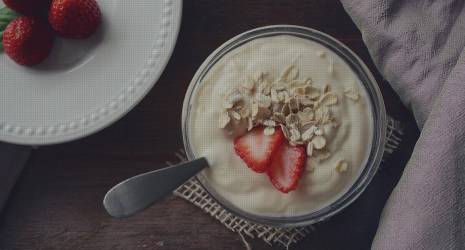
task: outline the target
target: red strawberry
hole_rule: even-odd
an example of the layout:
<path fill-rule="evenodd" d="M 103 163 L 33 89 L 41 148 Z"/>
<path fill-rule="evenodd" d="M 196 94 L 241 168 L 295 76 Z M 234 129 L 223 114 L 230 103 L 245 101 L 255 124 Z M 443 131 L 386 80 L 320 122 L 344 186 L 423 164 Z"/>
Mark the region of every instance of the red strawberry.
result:
<path fill-rule="evenodd" d="M 286 141 L 281 145 L 275 153 L 272 159 L 271 165 L 267 173 L 271 181 L 275 187 L 283 193 L 287 193 L 297 188 L 298 181 L 303 172 L 306 161 L 306 153 L 304 147 L 300 146 L 292 146 Z"/>
<path fill-rule="evenodd" d="M 15 11 L 22 14 L 26 15 L 41 16 L 45 16 L 48 12 L 51 0 L 3 0 L 6 6 Z"/>
<path fill-rule="evenodd" d="M 36 17 L 19 17 L 8 24 L 3 34 L 3 44 L 4 50 L 9 57 L 19 64 L 24 65 L 32 65 L 37 64 L 44 60 L 50 53 L 53 43 L 53 33 L 47 23 Z"/>
<path fill-rule="evenodd" d="M 273 135 L 268 136 L 264 134 L 264 127 L 258 127 L 253 129 L 244 135 L 239 137 L 235 139 L 234 143 L 234 147 L 237 155 L 239 155 L 249 168 L 259 173 L 267 171 L 271 161 L 272 156 L 279 147 L 283 140 L 284 136 L 281 130 L 277 130 Z"/>
<path fill-rule="evenodd" d="M 63 37 L 79 39 L 90 37 L 96 30 L 101 21 L 101 13 L 98 5 L 95 0 L 52 0 L 52 2 L 49 13 L 49 22 L 54 30 Z"/>

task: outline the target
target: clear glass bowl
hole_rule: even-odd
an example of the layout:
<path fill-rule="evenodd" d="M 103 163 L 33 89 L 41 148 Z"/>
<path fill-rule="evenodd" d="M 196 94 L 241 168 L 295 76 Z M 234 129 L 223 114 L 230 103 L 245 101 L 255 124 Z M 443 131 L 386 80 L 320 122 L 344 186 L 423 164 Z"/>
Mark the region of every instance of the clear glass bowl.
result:
<path fill-rule="evenodd" d="M 324 220 L 337 213 L 354 201 L 365 189 L 375 174 L 380 164 L 384 150 L 387 120 L 385 108 L 381 93 L 374 78 L 366 66 L 359 57 L 343 44 L 332 37 L 316 30 L 304 27 L 287 25 L 277 25 L 258 28 L 243 33 L 229 40 L 213 52 L 204 62 L 197 71 L 188 88 L 184 101 L 182 115 L 182 127 L 183 139 L 187 157 L 191 160 L 196 158 L 193 152 L 189 137 L 190 132 L 189 127 L 191 103 L 195 88 L 201 84 L 204 77 L 214 64 L 230 51 L 255 39 L 266 37 L 282 35 L 289 35 L 298 37 L 308 39 L 321 44 L 331 50 L 343 59 L 351 68 L 360 79 L 369 96 L 369 101 L 372 105 L 373 127 L 374 132 L 372 142 L 372 147 L 366 164 L 363 168 L 359 177 L 345 194 L 331 204 L 319 210 L 303 215 L 288 217 L 279 217 L 261 216 L 249 213 L 232 204 L 216 192 L 202 173 L 198 174 L 196 177 L 201 184 L 212 197 L 227 210 L 238 216 L 258 223 L 282 227 L 292 227 L 308 225 Z"/>

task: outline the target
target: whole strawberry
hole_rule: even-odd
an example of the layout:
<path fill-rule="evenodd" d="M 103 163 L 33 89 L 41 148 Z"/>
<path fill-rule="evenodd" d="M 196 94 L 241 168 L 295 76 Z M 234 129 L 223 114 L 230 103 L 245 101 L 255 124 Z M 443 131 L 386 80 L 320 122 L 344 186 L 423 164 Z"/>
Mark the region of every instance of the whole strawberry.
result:
<path fill-rule="evenodd" d="M 94 33 L 101 21 L 101 13 L 98 5 L 95 0 L 52 0 L 52 1 L 49 13 L 49 22 L 52 27 L 57 33 L 66 38 L 80 39 L 89 37 Z"/>
<path fill-rule="evenodd" d="M 26 17 L 19 17 L 9 23 L 4 32 L 2 41 L 5 53 L 12 59 L 19 64 L 24 65 L 33 65 L 42 62 L 50 53 L 53 43 L 53 32 L 47 23 L 36 17 Z"/>
<path fill-rule="evenodd" d="M 51 1 L 52 0 L 3 0 L 6 6 L 13 10 L 17 12 L 25 15 L 40 16 L 46 16 L 48 12 Z"/>

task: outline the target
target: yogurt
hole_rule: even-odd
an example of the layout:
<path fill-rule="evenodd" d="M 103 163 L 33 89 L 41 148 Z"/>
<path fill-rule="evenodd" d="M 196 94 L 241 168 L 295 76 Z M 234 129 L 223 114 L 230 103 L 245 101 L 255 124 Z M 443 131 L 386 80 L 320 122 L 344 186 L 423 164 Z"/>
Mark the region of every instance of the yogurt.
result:
<path fill-rule="evenodd" d="M 317 211 L 331 204 L 348 191 L 360 174 L 367 161 L 373 137 L 373 118 L 368 96 L 359 79 L 346 63 L 336 54 L 322 45 L 306 39 L 284 35 L 256 39 L 232 50 L 218 61 L 209 71 L 199 85 L 194 89 L 191 104 L 188 136 L 194 156 L 206 156 L 212 166 L 201 173 L 216 192 L 233 205 L 248 213 L 263 216 L 285 217 L 302 215 Z M 312 80 L 312 84 L 318 87 L 329 86 L 332 92 L 338 96 L 338 105 L 331 107 L 331 111 L 338 117 L 339 125 L 337 130 L 328 131 L 329 137 L 326 148 L 331 153 L 327 159 L 321 160 L 309 157 L 307 161 L 307 168 L 300 179 L 297 189 L 287 194 L 279 192 L 270 182 L 267 175 L 253 172 L 234 151 L 233 139 L 237 134 L 228 134 L 225 130 L 218 127 L 218 120 L 222 110 L 221 105 L 224 94 L 248 79 L 264 72 L 272 78 L 277 78 L 289 64 L 299 69 L 299 78 Z"/>

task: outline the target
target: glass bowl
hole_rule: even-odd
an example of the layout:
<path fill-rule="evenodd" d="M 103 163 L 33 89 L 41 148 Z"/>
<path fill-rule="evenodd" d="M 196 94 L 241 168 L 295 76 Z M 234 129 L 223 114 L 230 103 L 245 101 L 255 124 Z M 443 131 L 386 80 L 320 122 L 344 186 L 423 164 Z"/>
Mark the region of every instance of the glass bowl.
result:
<path fill-rule="evenodd" d="M 191 102 L 195 88 L 201 84 L 204 77 L 212 67 L 216 63 L 226 54 L 232 50 L 249 42 L 255 39 L 266 37 L 284 35 L 289 35 L 311 40 L 324 46 L 338 55 L 346 62 L 359 78 L 368 95 L 373 119 L 373 131 L 372 146 L 365 166 L 363 167 L 359 176 L 348 190 L 338 199 L 322 209 L 302 215 L 281 217 L 261 216 L 247 212 L 232 204 L 218 193 L 214 189 L 203 174 L 199 173 L 196 177 L 201 184 L 212 197 L 227 210 L 233 214 L 257 223 L 282 227 L 292 227 L 309 225 L 326 219 L 342 210 L 355 200 L 365 189 L 375 174 L 380 164 L 384 150 L 387 120 L 385 108 L 381 93 L 378 87 L 377 83 L 367 67 L 357 55 L 339 41 L 332 37 L 316 30 L 300 26 L 284 25 L 273 25 L 254 29 L 243 33 L 229 40 L 213 52 L 204 62 L 197 71 L 190 84 L 185 97 L 182 112 L 182 128 L 183 140 L 187 156 L 189 160 L 198 158 L 194 155 L 190 141 L 189 131 Z"/>

